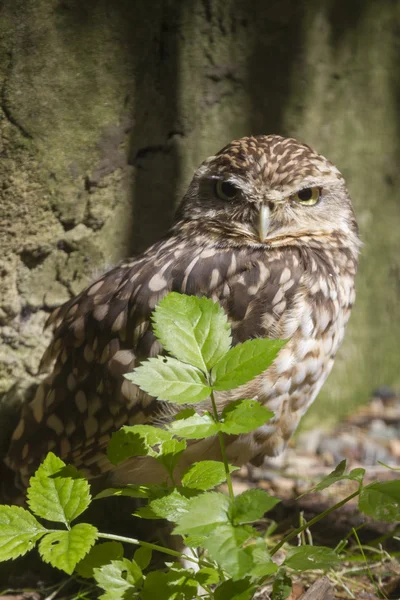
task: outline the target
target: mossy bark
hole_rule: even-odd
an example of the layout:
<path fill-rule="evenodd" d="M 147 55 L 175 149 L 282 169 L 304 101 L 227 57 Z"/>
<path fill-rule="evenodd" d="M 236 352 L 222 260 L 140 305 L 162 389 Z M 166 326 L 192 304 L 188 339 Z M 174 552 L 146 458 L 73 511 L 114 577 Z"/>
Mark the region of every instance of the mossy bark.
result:
<path fill-rule="evenodd" d="M 400 258 L 398 247 L 400 220 L 399 164 L 400 2 L 325 0 L 280 0 L 244 2 L 237 0 L 84 0 L 3 0 L 0 6 L 0 169 L 1 235 L 0 278 L 0 444 L 4 446 L 13 423 L 14 405 L 30 395 L 38 376 L 39 359 L 49 339 L 41 330 L 50 310 L 81 290 L 97 273 L 155 240 L 167 229 L 175 206 L 198 163 L 233 138 L 253 133 L 279 133 L 305 140 L 334 161 L 347 177 L 364 243 L 357 286 L 359 295 L 346 339 L 332 374 L 317 402 L 316 411 L 329 417 L 364 399 L 379 385 L 399 386 Z"/>

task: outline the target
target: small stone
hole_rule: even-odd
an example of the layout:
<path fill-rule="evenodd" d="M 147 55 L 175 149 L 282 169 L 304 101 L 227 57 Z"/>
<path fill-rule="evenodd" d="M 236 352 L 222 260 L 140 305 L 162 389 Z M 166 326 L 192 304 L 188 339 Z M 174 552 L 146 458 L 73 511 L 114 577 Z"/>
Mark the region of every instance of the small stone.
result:
<path fill-rule="evenodd" d="M 400 458 L 400 440 L 398 439 L 391 439 L 389 443 L 390 452 L 394 458 Z"/>

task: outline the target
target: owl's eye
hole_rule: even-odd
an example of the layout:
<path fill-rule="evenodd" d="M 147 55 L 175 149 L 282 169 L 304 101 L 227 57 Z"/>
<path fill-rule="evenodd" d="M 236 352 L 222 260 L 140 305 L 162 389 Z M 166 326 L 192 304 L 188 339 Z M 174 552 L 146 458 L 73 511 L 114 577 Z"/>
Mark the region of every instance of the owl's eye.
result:
<path fill-rule="evenodd" d="M 296 193 L 292 197 L 295 201 L 304 205 L 311 206 L 317 204 L 319 200 L 320 196 L 320 189 L 317 187 L 310 188 L 305 188 Z"/>
<path fill-rule="evenodd" d="M 215 192 L 218 197 L 222 200 L 227 201 L 231 201 L 235 199 L 238 193 L 238 189 L 234 185 L 227 181 L 218 180 L 215 185 Z"/>

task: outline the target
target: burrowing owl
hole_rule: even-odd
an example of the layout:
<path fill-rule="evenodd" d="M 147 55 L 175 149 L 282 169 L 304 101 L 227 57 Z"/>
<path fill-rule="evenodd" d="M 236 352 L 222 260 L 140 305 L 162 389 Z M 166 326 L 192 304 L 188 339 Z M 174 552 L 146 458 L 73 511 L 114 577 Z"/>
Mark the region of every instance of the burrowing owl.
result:
<path fill-rule="evenodd" d="M 271 135 L 244 138 L 233 142 L 203 162 L 197 171 L 177 211 L 175 222 L 166 236 L 138 257 L 120 264 L 53 313 L 49 320 L 54 329 L 54 338 L 44 357 L 44 366 L 54 363 L 53 371 L 39 387 L 35 399 L 24 407 L 20 421 L 13 435 L 6 462 L 18 473 L 23 484 L 49 450 L 94 476 L 110 472 L 112 482 L 154 481 L 160 476 L 150 459 L 134 459 L 114 471 L 104 453 L 111 433 L 125 424 L 160 422 L 163 406 L 122 377 L 145 358 L 159 354 L 162 350 L 152 331 L 150 315 L 159 300 L 171 290 L 193 295 L 207 296 L 221 303 L 232 325 L 234 343 L 257 337 L 290 339 L 267 371 L 238 390 L 221 394 L 219 400 L 223 405 L 237 398 L 254 398 L 274 411 L 274 419 L 252 434 L 227 439 L 228 458 L 232 463 L 241 464 L 281 452 L 302 416 L 315 398 L 331 369 L 354 301 L 354 281 L 359 243 L 356 221 L 343 177 L 334 165 L 309 147 L 295 140 Z M 192 444 L 182 459 L 181 468 L 195 460 L 218 457 L 218 446 L 213 438 Z"/>

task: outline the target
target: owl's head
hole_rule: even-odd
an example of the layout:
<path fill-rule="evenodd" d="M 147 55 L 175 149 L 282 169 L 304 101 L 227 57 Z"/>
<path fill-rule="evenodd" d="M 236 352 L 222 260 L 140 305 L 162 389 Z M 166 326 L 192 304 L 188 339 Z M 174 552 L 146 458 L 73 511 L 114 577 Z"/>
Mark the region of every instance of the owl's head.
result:
<path fill-rule="evenodd" d="M 270 135 L 243 138 L 232 142 L 215 155 L 205 160 L 196 172 L 177 214 L 178 220 L 195 225 L 212 236 L 217 238 L 238 243 L 274 246 L 291 243 L 304 238 L 308 241 L 334 235 L 347 238 L 350 246 L 358 244 L 357 227 L 351 203 L 343 177 L 336 167 L 324 157 L 313 151 L 310 147 L 291 138 Z"/>

